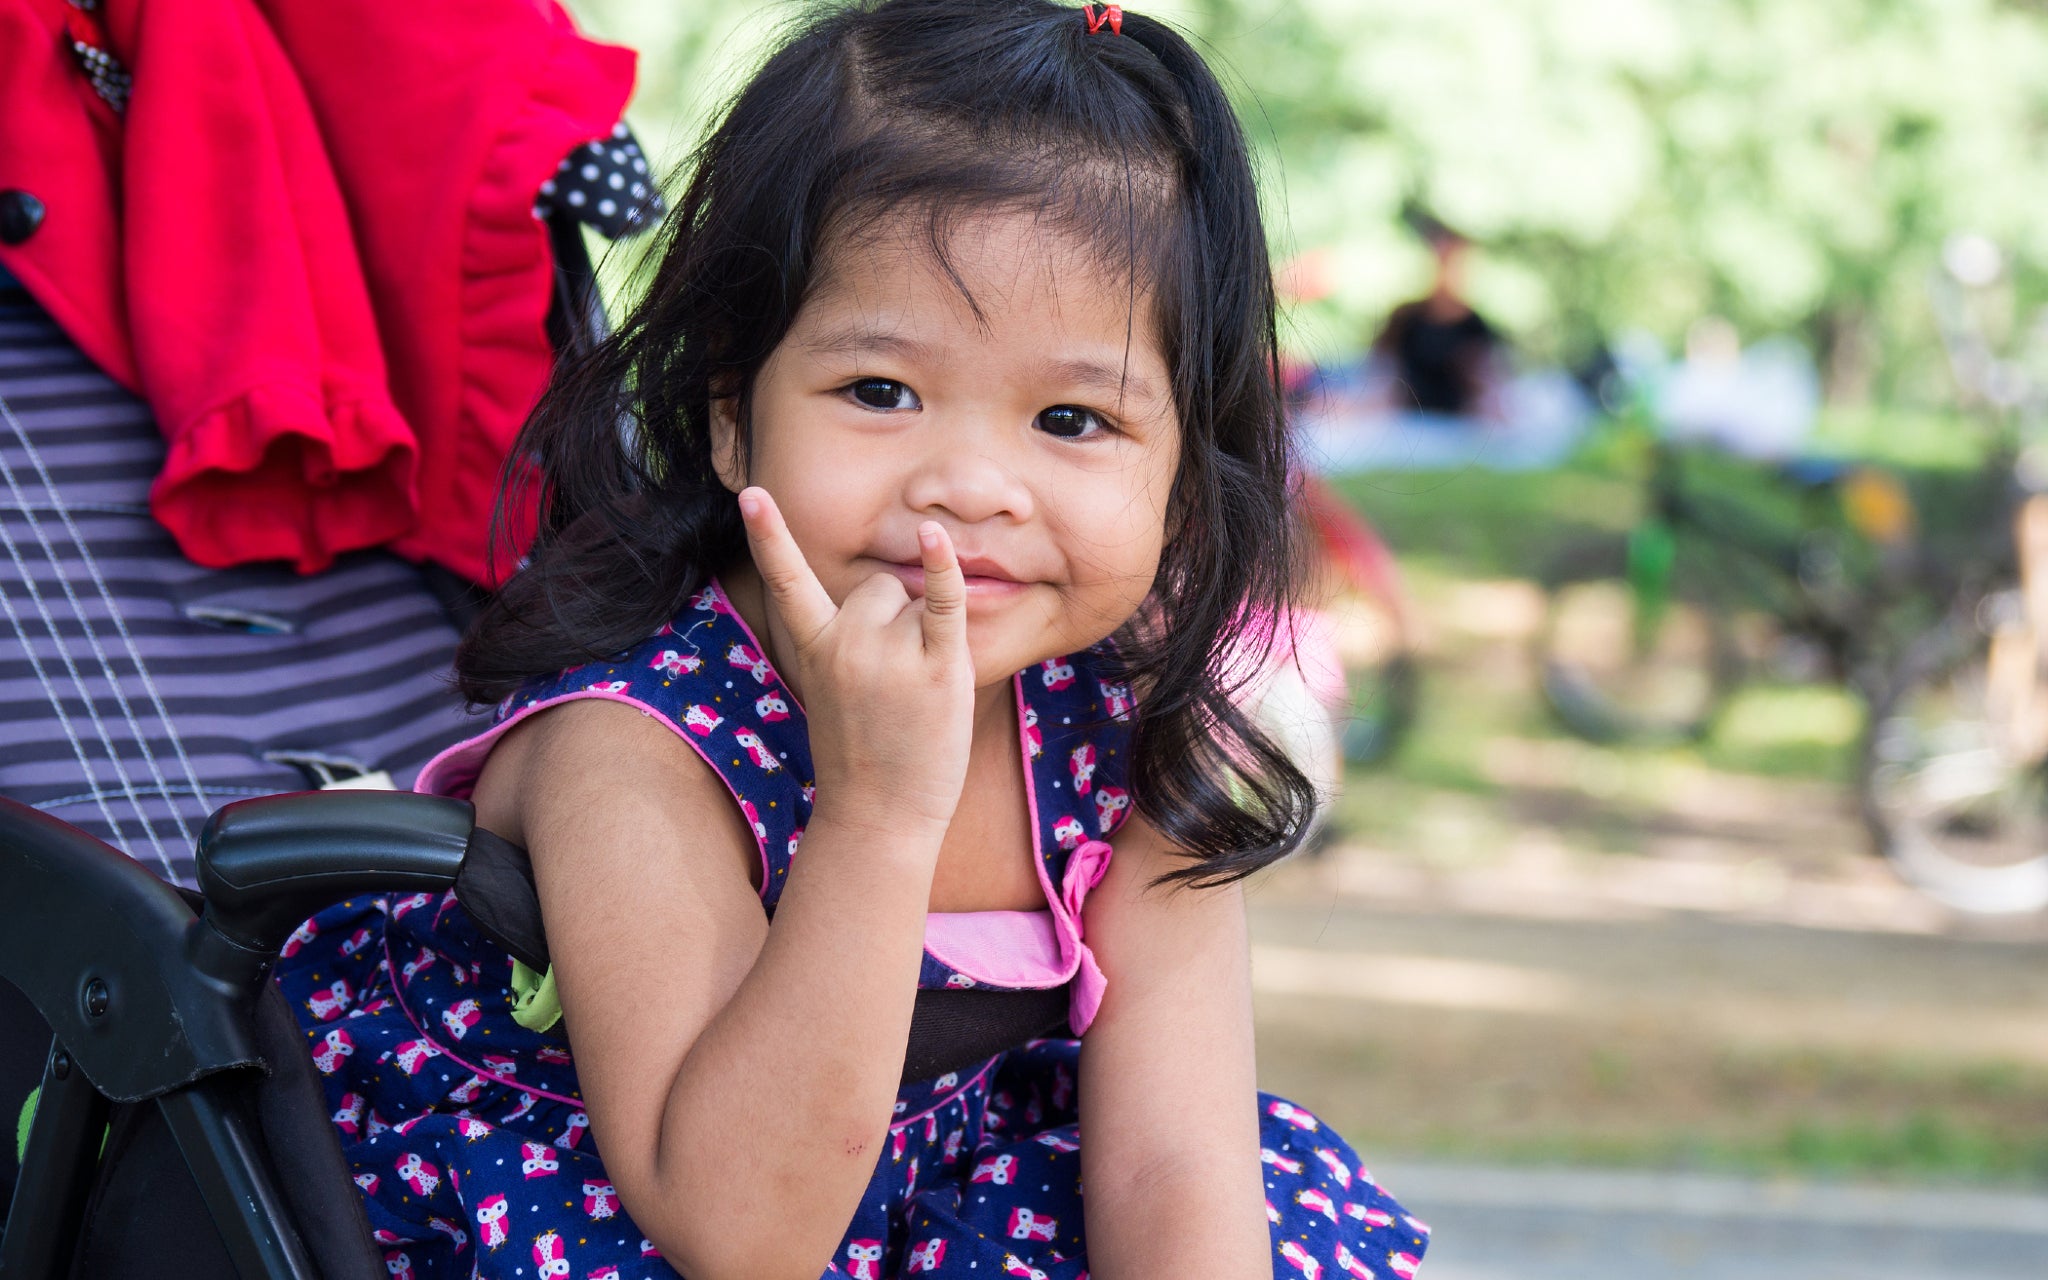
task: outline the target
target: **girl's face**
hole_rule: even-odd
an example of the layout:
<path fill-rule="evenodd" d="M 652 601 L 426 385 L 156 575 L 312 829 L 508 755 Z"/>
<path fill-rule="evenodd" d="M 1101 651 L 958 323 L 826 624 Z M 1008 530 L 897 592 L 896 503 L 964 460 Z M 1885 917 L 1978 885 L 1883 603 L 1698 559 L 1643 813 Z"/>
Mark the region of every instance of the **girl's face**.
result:
<path fill-rule="evenodd" d="M 992 686 L 1031 664 L 1093 645 L 1129 618 L 1147 596 L 1160 558 L 1181 439 L 1168 373 L 1151 317 L 1151 299 L 1098 261 L 1099 253 L 1021 213 L 962 218 L 949 235 L 945 265 L 931 252 L 925 218 L 886 219 L 832 248 L 822 280 L 753 384 L 751 463 L 733 462 L 733 401 L 714 406 L 714 453 L 728 489 L 757 483 L 772 493 L 822 586 L 838 602 L 874 573 L 894 573 L 915 597 L 924 591 L 916 530 L 924 520 L 938 520 L 950 533 L 967 577 L 969 641 L 979 686 Z"/>

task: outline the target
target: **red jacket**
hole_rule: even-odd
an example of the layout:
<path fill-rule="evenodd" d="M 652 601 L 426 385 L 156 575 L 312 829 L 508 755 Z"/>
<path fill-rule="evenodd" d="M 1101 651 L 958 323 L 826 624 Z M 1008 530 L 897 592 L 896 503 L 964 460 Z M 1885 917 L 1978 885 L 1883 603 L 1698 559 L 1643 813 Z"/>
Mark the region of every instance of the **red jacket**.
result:
<path fill-rule="evenodd" d="M 0 191 L 32 192 L 46 212 L 25 240 L 0 247 L 3 262 L 105 370 L 149 401 L 168 443 L 167 462 L 152 491 L 155 513 L 192 559 L 207 566 L 285 558 L 311 573 L 347 550 L 386 545 L 481 580 L 490 578 L 486 539 L 501 464 L 552 363 L 544 328 L 551 270 L 544 229 L 531 212 L 538 188 L 574 144 L 608 134 L 632 87 L 634 54 L 581 38 L 553 0 L 499 0 L 425 7 L 380 0 L 102 0 L 103 27 L 62 0 L 0 0 Z M 133 94 L 120 114 L 94 93 L 70 44 L 74 37 L 102 43 L 133 75 Z"/>

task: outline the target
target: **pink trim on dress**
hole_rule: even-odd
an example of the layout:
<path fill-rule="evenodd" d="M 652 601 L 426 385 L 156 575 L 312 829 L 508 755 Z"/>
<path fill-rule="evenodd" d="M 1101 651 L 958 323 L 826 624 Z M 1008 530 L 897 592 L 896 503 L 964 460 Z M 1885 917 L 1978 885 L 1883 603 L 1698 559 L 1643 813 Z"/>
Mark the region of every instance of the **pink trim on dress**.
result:
<path fill-rule="evenodd" d="M 1033 866 L 1048 904 L 1058 914 L 1059 896 L 1047 870 L 1042 848 L 1042 838 L 1030 744 L 1025 732 L 1025 720 L 1029 705 L 1024 693 L 1023 676 L 1022 671 L 1013 677 L 1013 690 L 1017 709 L 1018 743 L 1030 824 Z"/>
<path fill-rule="evenodd" d="M 1097 885 L 1106 873 L 1114 852 L 1113 846 L 1103 840 L 1089 840 L 1073 851 L 1065 873 L 1062 900 L 1067 909 L 1076 950 L 1069 1023 L 1076 1035 L 1083 1035 L 1098 1011 L 1107 985 L 1106 976 L 1099 967 L 1090 948 L 1082 940 L 1082 912 L 1087 893 Z"/>
<path fill-rule="evenodd" d="M 1054 890 L 1042 851 L 1042 834 L 1029 743 L 1023 731 L 1027 704 L 1021 672 L 1012 678 L 1018 713 L 1018 737 L 1031 827 L 1033 863 L 1052 912 L 1061 959 L 1060 981 L 1072 980 L 1069 1023 L 1076 1036 L 1083 1035 L 1099 1008 L 1107 981 L 1082 938 L 1081 910 L 1087 892 L 1100 880 L 1114 848 L 1101 841 L 1086 841 L 1071 854 L 1062 889 Z M 1090 852 L 1097 845 L 1102 852 Z"/>
<path fill-rule="evenodd" d="M 1055 917 L 1050 910 L 1028 911 L 991 911 L 927 914 L 923 949 L 935 960 L 981 983 L 1018 988 L 1051 988 L 1068 980 L 1072 971 L 1064 966 Z"/>
<path fill-rule="evenodd" d="M 563 694 L 528 706 L 483 733 L 445 749 L 424 766 L 415 781 L 414 792 L 468 799 L 485 759 L 504 733 L 533 715 L 570 701 L 592 699 L 611 701 L 634 709 L 666 726 L 702 759 L 726 788 L 737 807 L 742 800 L 697 739 L 664 714 L 643 702 L 619 695 L 587 689 Z M 760 853 L 762 872 L 761 895 L 765 896 L 774 880 L 766 841 L 749 829 Z"/>

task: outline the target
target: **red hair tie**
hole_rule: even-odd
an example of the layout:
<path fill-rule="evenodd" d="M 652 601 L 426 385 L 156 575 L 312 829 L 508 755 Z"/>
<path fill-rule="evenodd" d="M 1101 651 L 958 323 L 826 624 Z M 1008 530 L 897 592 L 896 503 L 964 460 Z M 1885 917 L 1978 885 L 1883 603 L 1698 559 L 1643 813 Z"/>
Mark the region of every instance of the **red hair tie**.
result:
<path fill-rule="evenodd" d="M 1094 5 L 1084 5 L 1083 12 L 1089 34 L 1099 33 L 1105 24 L 1110 28 L 1112 34 L 1120 35 L 1123 14 L 1120 5 L 1105 5 L 1099 16 Z"/>

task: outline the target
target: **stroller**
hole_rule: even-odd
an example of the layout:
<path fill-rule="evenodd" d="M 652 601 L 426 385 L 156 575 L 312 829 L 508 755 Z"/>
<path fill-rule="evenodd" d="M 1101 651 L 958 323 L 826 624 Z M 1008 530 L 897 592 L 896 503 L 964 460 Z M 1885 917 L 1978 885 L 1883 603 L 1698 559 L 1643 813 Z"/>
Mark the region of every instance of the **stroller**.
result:
<path fill-rule="evenodd" d="M 461 802 L 389 791 L 341 789 L 242 799 L 211 814 L 192 850 L 172 840 L 193 797 L 166 790 L 121 808 L 35 794 L 36 807 L 0 797 L 0 896 L 17 914 L 0 945 L 0 1114 L 15 1122 L 0 1158 L 0 1277 L 223 1277 L 358 1280 L 388 1276 L 333 1134 L 303 1035 L 268 973 L 290 930 L 319 907 L 358 891 L 449 891 L 473 837 L 469 807 Z M 555 278 L 548 327 L 557 351 L 583 350 L 603 333 L 604 315 L 578 217 L 568 208 L 547 215 Z M 421 597 L 412 642 L 432 651 L 431 691 L 450 702 L 441 678 L 466 604 L 459 585 L 396 583 L 404 565 L 363 564 L 356 587 Z M 397 758 L 420 757 L 469 730 L 461 716 L 444 711 L 404 721 Z M 362 766 L 312 752 L 271 763 L 302 770 L 308 784 L 347 784 Z M 83 826 L 128 843 L 132 859 Z M 418 690 L 384 688 L 378 696 L 401 701 Z M 78 826 L 46 812 L 77 814 Z"/>
<path fill-rule="evenodd" d="M 477 599 L 470 583 L 370 551 L 309 579 L 266 565 L 206 571 L 180 558 L 143 504 L 163 451 L 146 407 L 115 386 L 2 269 L 0 276 L 0 658 L 0 801 L 0 900 L 15 911 L 0 947 L 0 1112 L 8 1121 L 0 1148 L 0 1277 L 283 1277 L 364 1280 L 389 1274 L 344 1165 L 300 1029 L 268 975 L 290 931 L 316 908 L 360 890 L 450 890 L 473 839 L 467 804 L 391 791 L 336 790 L 284 795 L 301 786 L 401 786 L 432 752 L 476 730 L 445 684 L 455 639 Z M 583 235 L 586 225 L 616 239 L 661 212 L 657 196 L 618 212 L 578 195 L 540 201 L 554 270 L 547 331 L 557 354 L 585 349 L 603 334 L 604 316 Z M 13 190 L 0 193 L 0 234 L 10 246 L 35 232 L 41 204 Z M 120 112 L 125 81 L 79 49 L 95 92 Z M 562 163 L 564 193 L 599 150 L 592 142 Z M 622 125 L 604 150 L 645 165 Z"/>

